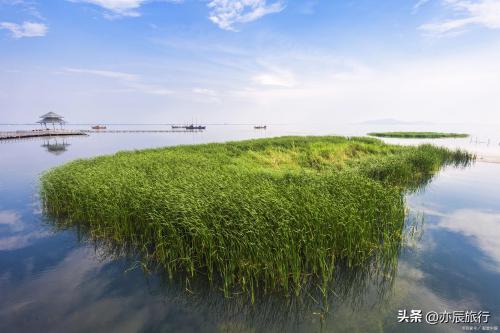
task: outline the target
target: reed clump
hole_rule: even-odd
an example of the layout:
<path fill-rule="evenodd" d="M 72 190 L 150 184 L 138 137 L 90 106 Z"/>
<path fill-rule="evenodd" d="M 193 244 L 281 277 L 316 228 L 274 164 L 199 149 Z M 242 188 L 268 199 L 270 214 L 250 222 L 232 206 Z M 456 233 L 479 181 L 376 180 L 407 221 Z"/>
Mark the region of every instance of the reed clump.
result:
<path fill-rule="evenodd" d="M 459 133 L 455 133 L 433 132 L 372 132 L 367 135 L 379 137 L 396 138 L 453 138 L 464 138 L 469 137 L 469 134 Z"/>
<path fill-rule="evenodd" d="M 74 161 L 46 172 L 41 177 L 41 196 L 45 212 L 50 216 L 58 218 L 60 226 L 85 228 L 92 239 L 103 239 L 133 247 L 146 261 L 156 264 L 171 276 L 181 271 L 187 276 L 204 275 L 211 281 L 219 281 L 225 293 L 245 291 L 253 295 L 255 288 L 300 293 L 301 288 L 314 279 L 325 293 L 338 262 L 353 268 L 374 259 L 393 261 L 399 250 L 405 214 L 404 192 L 425 182 L 444 165 L 467 165 L 474 157 L 468 153 L 430 146 L 408 147 L 385 144 L 378 139 L 330 137 L 284 137 L 224 143 L 183 146 L 118 153 L 114 155 Z"/>

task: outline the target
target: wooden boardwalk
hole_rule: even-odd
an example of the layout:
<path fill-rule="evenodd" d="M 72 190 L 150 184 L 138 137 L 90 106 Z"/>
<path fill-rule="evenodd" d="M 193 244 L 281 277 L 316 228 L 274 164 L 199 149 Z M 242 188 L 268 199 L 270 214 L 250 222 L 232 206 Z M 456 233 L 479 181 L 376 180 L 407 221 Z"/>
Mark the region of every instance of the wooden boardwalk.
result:
<path fill-rule="evenodd" d="M 29 130 L 20 131 L 0 132 L 0 140 L 7 140 L 28 138 L 47 137 L 63 136 L 86 135 L 90 133 L 184 133 L 203 132 L 203 130 L 195 129 L 192 130 L 188 129 L 157 130 L 129 130 L 125 129 L 115 130 L 102 129 L 98 130 L 35 130 L 27 131 Z"/>
<path fill-rule="evenodd" d="M 61 136 L 88 135 L 85 132 L 76 130 L 52 130 L 47 130 L 16 131 L 4 132 L 0 132 L 0 140 L 22 139 L 25 138 L 48 137 Z"/>

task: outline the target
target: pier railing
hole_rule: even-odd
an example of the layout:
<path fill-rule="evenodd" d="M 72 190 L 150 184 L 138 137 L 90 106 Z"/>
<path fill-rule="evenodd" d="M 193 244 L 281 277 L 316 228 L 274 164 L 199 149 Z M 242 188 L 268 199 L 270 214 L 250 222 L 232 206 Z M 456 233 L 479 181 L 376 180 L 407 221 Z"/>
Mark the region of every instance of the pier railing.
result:
<path fill-rule="evenodd" d="M 79 130 L 49 129 L 38 129 L 36 130 L 24 130 L 4 132 L 0 132 L 0 140 L 6 140 L 28 138 L 62 136 L 84 135 L 88 135 L 88 133 L 182 133 L 203 132 L 203 129 L 176 129 L 164 130 L 160 129 L 156 130 L 131 130 L 123 129 L 111 130 L 107 129 L 87 130 Z"/>
<path fill-rule="evenodd" d="M 80 135 L 86 135 L 86 133 L 77 130 L 41 129 L 39 130 L 20 130 L 16 131 L 0 132 L 0 140 L 13 139 L 29 138 L 40 137 L 63 136 Z"/>

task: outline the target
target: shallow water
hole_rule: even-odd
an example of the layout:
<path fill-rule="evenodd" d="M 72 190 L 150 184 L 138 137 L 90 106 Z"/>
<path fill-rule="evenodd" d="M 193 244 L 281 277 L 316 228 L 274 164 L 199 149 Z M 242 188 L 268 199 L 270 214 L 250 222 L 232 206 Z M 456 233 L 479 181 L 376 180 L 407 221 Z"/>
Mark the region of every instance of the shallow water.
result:
<path fill-rule="evenodd" d="M 500 327 L 500 163 L 484 163 L 500 156 L 500 142 L 492 130 L 482 129 L 473 133 L 473 139 L 452 139 L 433 141 L 439 144 L 472 150 L 484 158 L 471 167 L 463 169 L 449 168 L 443 171 L 422 191 L 408 196 L 410 211 L 406 230 L 409 234 L 396 264 L 395 276 L 386 283 L 377 284 L 366 272 L 346 272 L 334 287 L 338 292 L 329 301 L 329 311 L 318 298 L 297 299 L 273 295 L 258 298 L 253 306 L 241 298 L 224 299 L 221 293 L 210 289 L 202 283 L 189 292 L 174 283 L 165 282 L 154 274 L 146 275 L 139 269 L 134 269 L 134 259 L 111 256 L 102 248 L 80 241 L 76 230 L 57 232 L 41 213 L 37 196 L 37 179 L 41 171 L 73 159 L 112 153 L 121 150 L 293 134 L 328 134 L 361 135 L 371 130 L 362 126 L 320 126 L 307 129 L 282 125 L 261 132 L 242 126 L 211 126 L 203 133 L 132 134 L 93 134 L 87 137 L 54 138 L 0 142 L 0 332 L 136 332 L 140 331 L 191 332 L 322 332 L 380 331 L 395 332 L 426 331 L 445 332 L 464 331 L 463 326 L 472 327 L 476 325 L 443 323 L 432 325 L 425 323 L 398 323 L 398 310 L 447 311 L 489 311 L 491 315 L 487 328 Z M 423 141 L 407 140 L 386 140 L 413 144 Z"/>

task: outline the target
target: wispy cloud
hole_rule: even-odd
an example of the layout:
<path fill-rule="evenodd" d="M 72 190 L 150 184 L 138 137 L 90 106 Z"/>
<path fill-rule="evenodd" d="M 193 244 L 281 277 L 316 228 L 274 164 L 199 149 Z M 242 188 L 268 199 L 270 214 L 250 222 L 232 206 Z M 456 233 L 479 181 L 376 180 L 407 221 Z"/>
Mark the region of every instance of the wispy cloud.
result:
<path fill-rule="evenodd" d="M 118 80 L 120 82 L 131 90 L 133 91 L 140 92 L 153 95 L 169 95 L 173 94 L 173 91 L 161 86 L 144 83 L 141 81 L 141 77 L 137 75 L 124 72 L 104 70 L 91 69 L 73 68 L 65 68 L 64 71 L 68 73 L 72 73 L 81 74 L 91 75 Z"/>
<path fill-rule="evenodd" d="M 137 91 L 148 94 L 152 95 L 167 96 L 174 94 L 174 91 L 170 89 L 161 86 L 137 82 L 135 83 L 130 83 L 129 86 Z"/>
<path fill-rule="evenodd" d="M 11 23 L 13 22 L 0 22 L 0 29 L 8 30 L 11 34 L 11 37 L 17 39 L 27 37 L 41 37 L 46 35 L 48 31 L 48 27 L 45 24 L 26 21 L 21 24 Z"/>
<path fill-rule="evenodd" d="M 291 71 L 285 70 L 276 69 L 266 72 L 258 73 L 252 77 L 252 82 L 265 86 L 272 86 L 276 87 L 289 88 L 295 86 L 297 83 L 294 75 Z"/>
<path fill-rule="evenodd" d="M 220 103 L 221 101 L 219 94 L 214 90 L 212 89 L 197 87 L 196 87 L 192 89 L 192 93 L 193 93 L 195 97 L 200 97 L 202 98 L 197 98 L 198 101 L 207 103 Z"/>
<path fill-rule="evenodd" d="M 470 0 L 443 0 L 446 7 L 450 9 L 453 17 L 445 20 L 427 23 L 419 27 L 419 29 L 432 35 L 441 36 L 461 32 L 468 27 L 474 25 L 482 26 L 491 29 L 500 29 L 500 0 L 478 0 L 474 1 Z"/>
<path fill-rule="evenodd" d="M 37 2 L 33 0 L 0 0 L 0 6 L 3 5 L 17 6 L 22 9 L 22 11 L 32 16 L 37 19 L 41 20 L 45 20 L 42 14 L 38 11 L 37 6 Z"/>
<path fill-rule="evenodd" d="M 415 13 L 423 6 L 430 1 L 428 0 L 418 0 L 413 7 L 413 11 L 411 12 Z"/>
<path fill-rule="evenodd" d="M 276 0 L 272 3 L 268 3 L 268 0 L 208 0 L 207 5 L 209 9 L 209 19 L 223 30 L 237 31 L 234 25 L 254 21 L 266 15 L 282 11 L 285 7 L 284 0 Z M 139 9 L 145 4 L 155 2 L 181 3 L 185 0 L 66 0 L 77 3 L 86 3 L 101 7 L 106 10 L 104 16 L 109 19 L 124 17 L 136 17 L 141 16 Z"/>
<path fill-rule="evenodd" d="M 65 71 L 68 72 L 72 73 L 89 74 L 104 77 L 119 79 L 129 81 L 134 81 L 138 79 L 139 78 L 137 75 L 123 72 L 112 71 L 102 70 L 87 69 L 75 68 L 65 68 Z"/>
<path fill-rule="evenodd" d="M 204 95 L 211 96 L 216 96 L 216 92 L 214 90 L 205 88 L 194 88 L 193 91 L 193 93 Z"/>
<path fill-rule="evenodd" d="M 109 19 L 113 19 L 121 17 L 138 17 L 142 15 L 139 11 L 141 6 L 147 3 L 155 2 L 159 2 L 180 3 L 184 0 L 67 0 L 73 2 L 86 3 L 98 6 L 106 10 L 104 17 Z"/>
<path fill-rule="evenodd" d="M 210 9 L 209 19 L 223 30 L 237 31 L 234 24 L 251 22 L 269 14 L 280 12 L 285 8 L 284 2 L 280 0 L 273 3 L 268 4 L 266 0 L 212 0 L 207 4 Z"/>
<path fill-rule="evenodd" d="M 148 0 L 68 0 L 74 2 L 79 2 L 92 4 L 103 8 L 110 12 L 108 14 L 108 18 L 110 13 L 116 16 L 121 16 L 136 17 L 141 15 L 137 10 L 139 9 L 141 5 L 145 3 Z"/>
<path fill-rule="evenodd" d="M 312 54 L 296 55 L 294 60 L 291 52 L 283 53 L 275 58 L 266 59 L 268 63 L 258 64 L 264 68 L 247 74 L 251 84 L 244 86 L 235 86 L 233 91 L 239 103 L 251 105 L 263 115 L 279 120 L 281 110 L 287 110 L 287 118 L 296 121 L 311 119 L 311 113 L 317 119 L 336 119 L 340 121 L 360 120 L 370 118 L 394 118 L 399 117 L 398 109 L 405 108 L 405 117 L 401 120 L 432 119 L 436 121 L 443 121 L 452 114 L 457 122 L 467 119 L 470 109 L 480 109 L 481 117 L 495 119 L 495 110 L 500 104 L 500 97 L 495 89 L 499 81 L 500 65 L 497 60 L 499 51 L 493 48 L 487 48 L 460 55 L 444 56 L 421 60 L 406 61 L 388 66 L 376 67 L 357 62 L 359 59 L 352 60 L 341 58 L 334 62 L 331 54 Z M 279 68 L 288 70 L 292 75 L 276 72 L 269 63 L 275 64 Z"/>

